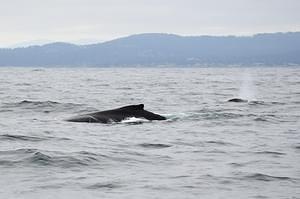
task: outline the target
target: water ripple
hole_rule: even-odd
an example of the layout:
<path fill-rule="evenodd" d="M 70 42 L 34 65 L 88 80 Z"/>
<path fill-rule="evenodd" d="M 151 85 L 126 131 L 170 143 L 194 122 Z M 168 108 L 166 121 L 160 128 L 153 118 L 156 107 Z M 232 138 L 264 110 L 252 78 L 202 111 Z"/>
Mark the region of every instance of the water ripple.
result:
<path fill-rule="evenodd" d="M 220 141 L 210 140 L 212 141 L 205 141 L 205 143 L 210 144 L 218 145 L 229 146 L 238 146 L 235 144 L 230 142 Z"/>
<path fill-rule="evenodd" d="M 113 189 L 121 187 L 119 184 L 113 183 L 97 183 L 93 184 L 85 187 L 88 189 Z"/>
<path fill-rule="evenodd" d="M 262 155 L 275 155 L 279 156 L 286 155 L 286 153 L 279 152 L 273 151 L 260 151 L 256 152 L 252 152 L 252 153 Z"/>
<path fill-rule="evenodd" d="M 76 167 L 86 166 L 99 165 L 103 159 L 109 159 L 109 157 L 104 155 L 95 154 L 87 152 L 79 152 L 67 154 L 63 154 L 51 151 L 42 151 L 37 149 L 25 148 L 21 149 L 6 151 L 0 151 L 0 156 L 3 156 L 1 163 L 2 166 L 16 166 L 20 165 L 35 166 L 33 165 L 40 166 L 49 166 L 65 168 Z"/>
<path fill-rule="evenodd" d="M 0 135 L 0 140 L 18 141 L 30 141 L 34 142 L 46 140 L 46 138 L 39 137 L 33 136 L 18 135 L 2 134 L 4 135 Z"/>
<path fill-rule="evenodd" d="M 285 180 L 290 181 L 291 181 L 294 179 L 289 177 L 283 176 L 276 176 L 270 175 L 259 173 L 255 173 L 247 175 L 246 175 L 242 178 L 248 181 L 249 180 L 266 181 L 266 182 L 271 181 L 283 181 L 281 180 L 287 181 Z"/>
<path fill-rule="evenodd" d="M 164 144 L 158 143 L 143 143 L 141 144 L 138 145 L 144 148 L 157 149 L 172 147 L 171 146 L 171 145 Z"/>
<path fill-rule="evenodd" d="M 91 107 L 82 104 L 68 103 L 62 103 L 54 101 L 38 101 L 22 100 L 24 101 L 9 103 L 2 103 L 4 104 L 0 107 L 2 111 L 3 110 L 10 111 L 19 110 L 34 111 L 48 113 L 55 112 L 59 112 L 74 111 L 78 112 L 89 111 L 93 111 L 98 110 Z"/>

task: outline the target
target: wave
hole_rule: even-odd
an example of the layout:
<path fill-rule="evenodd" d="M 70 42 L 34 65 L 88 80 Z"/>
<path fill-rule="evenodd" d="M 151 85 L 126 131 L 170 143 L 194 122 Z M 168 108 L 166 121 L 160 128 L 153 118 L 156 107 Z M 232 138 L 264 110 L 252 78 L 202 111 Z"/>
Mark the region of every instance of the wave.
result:
<path fill-rule="evenodd" d="M 292 180 L 294 179 L 289 177 L 283 176 L 276 176 L 268 175 L 260 173 L 252 173 L 254 174 L 250 174 L 243 177 L 243 179 L 249 180 L 266 181 L 266 182 L 271 181 L 276 181 L 281 180 L 279 181 L 286 180 Z"/>
<path fill-rule="evenodd" d="M 2 167 L 9 166 L 7 167 L 16 166 L 48 166 L 64 168 L 77 167 L 87 166 L 98 165 L 102 162 L 103 158 L 110 158 L 107 156 L 86 152 L 78 152 L 67 154 L 59 154 L 59 152 L 47 151 L 42 151 L 37 149 L 25 148 L 21 149 L 6 151 L 0 151 L 0 157 L 3 156 L 1 159 L 0 164 Z"/>
<path fill-rule="evenodd" d="M 22 100 L 24 101 L 9 103 L 4 103 L 0 108 L 0 110 L 13 111 L 20 111 L 18 110 L 25 111 L 23 110 L 30 111 L 36 111 L 45 113 L 58 112 L 63 112 L 70 111 L 77 112 L 92 111 L 96 111 L 97 109 L 87 106 L 83 104 L 67 103 L 62 103 L 54 101 L 40 101 Z"/>
<path fill-rule="evenodd" d="M 286 153 L 277 152 L 273 151 L 260 151 L 258 152 L 253 152 L 254 154 L 269 155 L 274 155 L 278 156 L 282 155 L 286 155 Z"/>
<path fill-rule="evenodd" d="M 236 120 L 245 119 L 251 121 L 261 122 L 276 123 L 281 122 L 282 120 L 280 115 L 271 114 L 249 113 L 249 112 L 242 109 L 232 109 L 228 108 L 218 109 L 211 109 L 205 108 L 203 109 L 197 110 L 183 113 L 171 114 L 167 114 L 163 115 L 167 118 L 167 122 L 186 121 L 184 120 L 193 121 L 202 121 L 206 120 L 211 121 L 219 121 Z"/>
<path fill-rule="evenodd" d="M 114 183 L 97 183 L 93 184 L 85 187 L 88 189 L 112 189 L 122 187 L 118 184 Z"/>
<path fill-rule="evenodd" d="M 258 117 L 254 119 L 254 121 L 261 122 L 268 122 L 268 119 L 262 117 Z"/>
<path fill-rule="evenodd" d="M 16 141 L 30 141 L 34 142 L 46 140 L 46 138 L 37 137 L 33 136 L 18 135 L 2 134 L 4 135 L 0 135 L 0 140 Z"/>
<path fill-rule="evenodd" d="M 19 106 L 28 106 L 26 105 L 33 106 L 40 106 L 44 107 L 53 106 L 61 103 L 53 101 L 37 101 L 23 100 L 23 101 L 15 103 L 11 103 L 16 105 Z"/>
<path fill-rule="evenodd" d="M 276 105 L 284 105 L 287 103 L 274 101 L 269 102 L 261 100 L 253 100 L 238 98 L 232 98 L 226 101 L 229 102 L 235 102 L 244 104 L 249 105 L 269 105 L 267 106 Z"/>
<path fill-rule="evenodd" d="M 203 177 L 212 179 L 221 181 L 220 180 L 222 179 L 226 181 L 239 180 L 250 182 L 253 181 L 261 181 L 265 182 L 282 181 L 286 181 L 297 182 L 300 180 L 297 178 L 293 178 L 285 176 L 280 176 L 270 175 L 262 173 L 253 173 L 237 172 L 239 173 L 234 173 L 234 176 L 217 176 L 209 174 L 204 175 Z"/>
<path fill-rule="evenodd" d="M 17 142 L 21 141 L 34 142 L 38 142 L 52 139 L 53 140 L 72 140 L 69 138 L 63 137 L 45 136 L 41 137 L 33 136 L 20 135 L 12 134 L 4 134 L 0 135 L 0 141 L 15 141 Z"/>
<path fill-rule="evenodd" d="M 250 114 L 246 113 L 247 114 L 235 113 L 227 112 L 224 110 L 221 111 L 217 110 L 201 110 L 199 111 L 190 112 L 184 113 L 172 114 L 168 114 L 164 115 L 167 119 L 167 121 L 174 122 L 180 120 L 189 120 L 193 121 L 204 120 L 214 120 L 233 119 L 237 119 L 237 118 L 253 116 L 254 115 Z"/>
<path fill-rule="evenodd" d="M 172 145 L 157 143 L 144 143 L 137 145 L 140 146 L 144 148 L 156 149 L 167 148 L 172 146 Z"/>
<path fill-rule="evenodd" d="M 300 149 L 300 145 L 296 146 L 293 148 L 297 149 Z"/>
<path fill-rule="evenodd" d="M 210 144 L 218 145 L 225 146 L 236 146 L 238 145 L 229 142 L 221 141 L 205 141 L 205 143 Z"/>
<path fill-rule="evenodd" d="M 282 121 L 280 117 L 276 115 L 270 114 L 264 114 L 260 115 L 255 115 L 254 119 L 252 120 L 259 122 L 277 123 Z"/>
<path fill-rule="evenodd" d="M 249 101 L 248 104 L 251 105 L 264 105 L 269 104 L 264 101 L 260 101 L 252 100 L 254 101 Z"/>

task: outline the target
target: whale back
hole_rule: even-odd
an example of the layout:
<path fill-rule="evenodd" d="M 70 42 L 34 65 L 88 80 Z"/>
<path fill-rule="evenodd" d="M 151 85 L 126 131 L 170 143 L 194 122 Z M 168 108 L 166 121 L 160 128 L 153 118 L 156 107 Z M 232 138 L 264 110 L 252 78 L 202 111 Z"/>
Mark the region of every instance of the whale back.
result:
<path fill-rule="evenodd" d="M 79 116 L 68 119 L 67 121 L 76 122 L 93 122 L 108 123 L 113 121 L 114 122 L 119 122 L 127 118 L 131 117 L 144 118 L 148 120 L 163 120 L 167 119 L 163 116 L 144 110 L 144 104 L 140 104 L 136 105 L 132 105 L 126 106 L 120 108 L 109 110 L 91 113 L 90 114 L 80 115 Z"/>
<path fill-rule="evenodd" d="M 246 100 L 239 98 L 231 98 L 233 99 L 229 99 L 228 102 L 248 102 L 248 100 Z"/>

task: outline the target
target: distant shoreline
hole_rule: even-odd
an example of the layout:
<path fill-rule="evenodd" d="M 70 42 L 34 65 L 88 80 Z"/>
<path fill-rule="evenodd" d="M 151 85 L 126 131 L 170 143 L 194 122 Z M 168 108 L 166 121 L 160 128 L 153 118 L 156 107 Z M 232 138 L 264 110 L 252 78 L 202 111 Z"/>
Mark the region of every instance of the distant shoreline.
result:
<path fill-rule="evenodd" d="M 248 36 L 237 37 L 233 36 L 196 36 L 186 37 L 170 34 L 151 33 L 134 35 L 128 37 L 116 39 L 111 41 L 96 44 L 84 45 L 77 45 L 66 43 L 57 42 L 44 45 L 10 49 L 4 48 L 0 48 L 0 66 L 16 66 L 67 67 L 168 67 L 206 67 L 251 66 L 267 66 L 290 65 L 295 66 L 300 65 L 300 32 L 290 32 L 288 33 L 267 33 Z"/>

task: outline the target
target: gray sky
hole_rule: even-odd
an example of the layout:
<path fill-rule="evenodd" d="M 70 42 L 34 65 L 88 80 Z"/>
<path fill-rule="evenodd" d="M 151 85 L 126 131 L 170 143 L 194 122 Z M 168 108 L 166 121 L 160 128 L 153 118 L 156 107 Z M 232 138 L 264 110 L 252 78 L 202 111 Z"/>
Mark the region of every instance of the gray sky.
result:
<path fill-rule="evenodd" d="M 26 42 L 35 43 L 33 42 L 61 41 L 83 43 L 108 40 L 133 34 L 153 32 L 166 33 L 171 33 L 183 35 L 250 35 L 263 32 L 277 32 L 300 31 L 300 0 L 0 0 L 0 47 L 11 46 L 18 43 Z"/>

